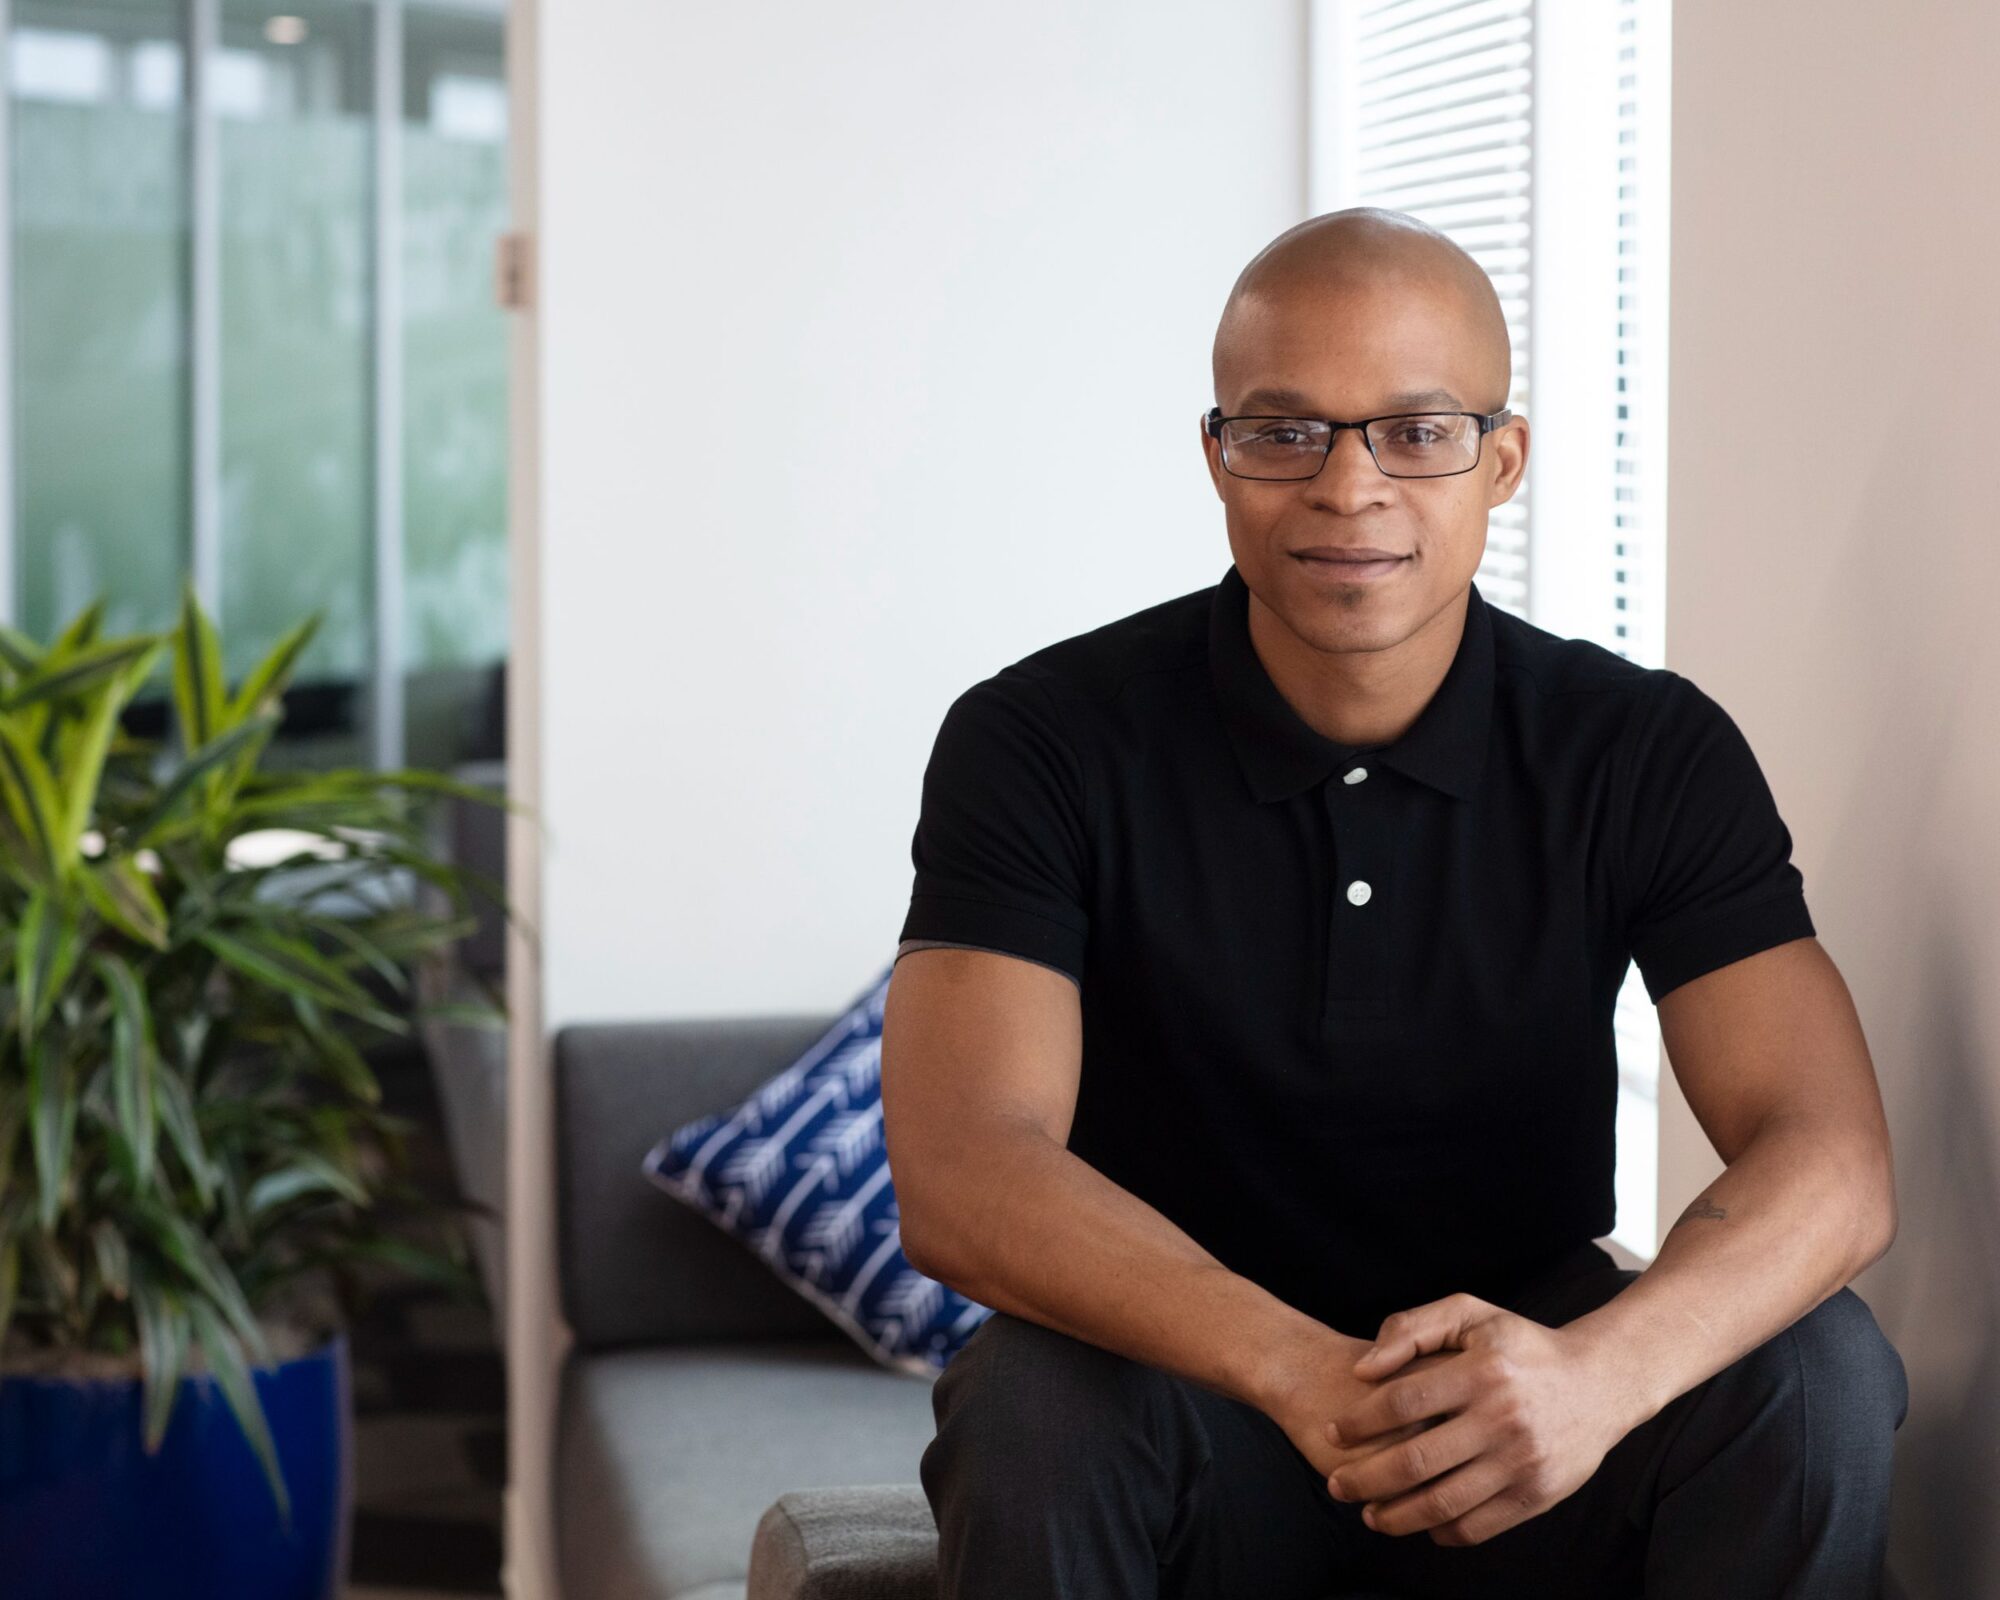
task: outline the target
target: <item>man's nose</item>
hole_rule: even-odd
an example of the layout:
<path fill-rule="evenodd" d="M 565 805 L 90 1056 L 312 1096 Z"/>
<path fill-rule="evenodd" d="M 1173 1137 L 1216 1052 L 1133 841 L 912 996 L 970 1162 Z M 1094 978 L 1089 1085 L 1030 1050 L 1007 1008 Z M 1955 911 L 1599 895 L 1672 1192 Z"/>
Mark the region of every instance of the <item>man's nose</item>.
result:
<path fill-rule="evenodd" d="M 1392 494 L 1391 481 L 1377 466 L 1360 429 L 1336 430 L 1330 451 L 1318 475 L 1308 483 L 1309 495 L 1339 512 L 1348 513 L 1382 501 Z"/>

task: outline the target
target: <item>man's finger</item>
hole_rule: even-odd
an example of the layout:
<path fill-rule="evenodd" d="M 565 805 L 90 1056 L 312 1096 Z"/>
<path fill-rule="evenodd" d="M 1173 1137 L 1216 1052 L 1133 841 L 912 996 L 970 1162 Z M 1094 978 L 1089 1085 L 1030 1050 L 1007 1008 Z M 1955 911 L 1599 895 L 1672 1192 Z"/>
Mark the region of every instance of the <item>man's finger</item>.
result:
<path fill-rule="evenodd" d="M 1342 1446 L 1334 1438 L 1333 1424 L 1329 1423 L 1327 1429 L 1329 1440 L 1334 1442 L 1335 1452 L 1333 1463 L 1328 1472 L 1330 1476 L 1369 1458 L 1383 1450 L 1438 1424 L 1432 1421 L 1413 1424 L 1381 1434 L 1351 1446 Z"/>
<path fill-rule="evenodd" d="M 1521 1485 L 1511 1485 L 1498 1491 L 1470 1512 L 1434 1530 L 1431 1535 L 1433 1542 L 1454 1546 L 1480 1543 L 1540 1513 L 1545 1508 L 1531 1491 Z"/>
<path fill-rule="evenodd" d="M 1461 1467 L 1392 1500 L 1371 1502 L 1364 1510 L 1364 1522 L 1377 1532 L 1401 1536 L 1429 1529 L 1454 1529 L 1444 1542 L 1476 1542 L 1479 1527 L 1494 1519 L 1487 1509 L 1500 1510 L 1507 1502 L 1513 1476 L 1507 1466 L 1488 1455 L 1477 1457 Z"/>
<path fill-rule="evenodd" d="M 1393 1502 L 1430 1487 L 1432 1482 L 1480 1456 L 1486 1445 L 1482 1428 L 1470 1419 L 1462 1417 L 1408 1438 L 1363 1460 L 1339 1468 L 1330 1476 L 1329 1492 L 1342 1501 Z M 1447 1508 L 1440 1506 L 1436 1522 L 1448 1521 L 1478 1504 L 1477 1500 L 1461 1500 Z"/>
<path fill-rule="evenodd" d="M 1375 1344 L 1355 1360 L 1353 1370 L 1358 1377 L 1379 1379 L 1420 1355 L 1449 1347 L 1461 1349 L 1463 1336 L 1470 1327 L 1496 1313 L 1500 1309 L 1475 1296 L 1462 1293 L 1392 1314 L 1383 1321 Z"/>
<path fill-rule="evenodd" d="M 1329 1438 L 1337 1445 L 1352 1446 L 1389 1430 L 1441 1416 L 1463 1408 L 1478 1396 L 1478 1382 L 1470 1364 L 1452 1359 L 1388 1380 L 1329 1421 Z"/>

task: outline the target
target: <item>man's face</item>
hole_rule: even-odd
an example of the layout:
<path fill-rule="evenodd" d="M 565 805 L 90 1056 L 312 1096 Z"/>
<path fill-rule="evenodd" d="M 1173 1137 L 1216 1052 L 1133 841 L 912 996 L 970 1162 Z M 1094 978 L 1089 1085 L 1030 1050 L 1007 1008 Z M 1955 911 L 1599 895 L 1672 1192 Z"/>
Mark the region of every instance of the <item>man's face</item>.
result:
<path fill-rule="evenodd" d="M 1358 430 L 1342 430 L 1317 477 L 1302 481 L 1242 479 L 1223 470 L 1218 439 L 1202 435 L 1212 479 L 1223 504 L 1234 563 L 1253 592 L 1303 641 L 1323 651 L 1387 650 L 1410 637 L 1464 593 L 1484 554 L 1488 510 L 1512 497 L 1526 466 L 1526 421 L 1516 419 L 1482 438 L 1478 464 L 1468 472 L 1435 478 L 1395 478 L 1380 472 Z M 1223 415 L 1274 414 L 1352 421 L 1407 411 L 1494 411 L 1505 405 L 1506 373 L 1455 290 L 1392 277 L 1332 289 L 1322 283 L 1277 287 L 1241 301 L 1217 356 L 1217 399 Z M 1395 558 L 1385 566 L 1354 566 L 1298 554 L 1312 547 L 1377 549 Z"/>

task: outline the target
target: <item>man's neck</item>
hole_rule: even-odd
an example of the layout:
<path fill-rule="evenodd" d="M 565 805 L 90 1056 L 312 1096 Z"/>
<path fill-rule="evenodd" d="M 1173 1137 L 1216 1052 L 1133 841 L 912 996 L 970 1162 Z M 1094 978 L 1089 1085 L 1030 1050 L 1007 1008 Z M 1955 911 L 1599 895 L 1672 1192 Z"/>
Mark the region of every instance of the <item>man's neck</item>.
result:
<path fill-rule="evenodd" d="M 1464 591 L 1403 641 L 1383 649 L 1331 651 L 1322 649 L 1301 638 L 1252 592 L 1248 597 L 1249 631 L 1254 650 L 1280 694 L 1305 723 L 1326 738 L 1353 748 L 1391 745 L 1407 731 L 1435 695 L 1456 656 L 1463 632 L 1470 591 Z"/>

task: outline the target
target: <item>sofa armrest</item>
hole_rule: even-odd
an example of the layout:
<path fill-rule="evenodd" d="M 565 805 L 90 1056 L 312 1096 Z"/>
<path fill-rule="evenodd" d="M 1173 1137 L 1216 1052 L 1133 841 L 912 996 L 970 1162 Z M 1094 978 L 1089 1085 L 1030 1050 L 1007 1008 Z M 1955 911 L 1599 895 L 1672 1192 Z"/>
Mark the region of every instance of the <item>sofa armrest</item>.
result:
<path fill-rule="evenodd" d="M 928 1500 L 918 1483 L 801 1489 L 784 1493 L 763 1513 L 754 1536 L 748 1570 L 746 1600 L 937 1600 L 937 1531 Z"/>

